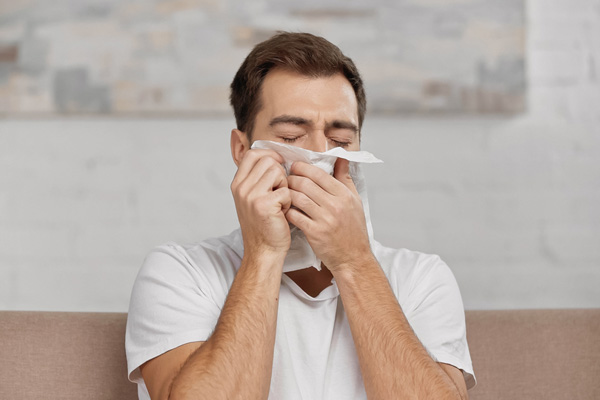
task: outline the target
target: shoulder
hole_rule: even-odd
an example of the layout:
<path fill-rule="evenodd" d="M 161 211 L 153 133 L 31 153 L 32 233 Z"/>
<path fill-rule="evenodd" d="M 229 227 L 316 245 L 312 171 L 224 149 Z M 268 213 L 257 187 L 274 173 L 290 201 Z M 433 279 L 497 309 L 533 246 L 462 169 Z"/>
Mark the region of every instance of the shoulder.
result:
<path fill-rule="evenodd" d="M 180 244 L 169 242 L 156 247 L 147 255 L 135 281 L 130 300 L 126 332 L 126 349 L 130 379 L 139 381 L 141 377 L 138 367 L 147 361 L 163 353 L 186 343 L 204 341 L 209 337 L 215 326 L 241 260 L 241 249 L 238 242 L 238 234 L 235 230 L 232 234 L 191 244 Z"/>
<path fill-rule="evenodd" d="M 239 244 L 241 236 L 237 230 L 228 235 L 209 239 L 194 243 L 180 244 L 173 242 L 167 242 L 156 247 L 149 252 L 145 259 L 138 276 L 152 275 L 157 278 L 173 279 L 180 275 L 193 280 L 204 280 L 208 278 L 219 277 L 227 278 L 231 276 L 232 280 L 241 262 L 242 250 Z"/>
<path fill-rule="evenodd" d="M 403 306 L 417 303 L 424 297 L 441 286 L 455 287 L 456 283 L 453 273 L 448 266 L 438 255 L 425 253 L 402 248 L 397 249 L 383 246 L 379 243 L 375 242 L 373 246 L 373 251 L 389 281 L 399 301 Z"/>
<path fill-rule="evenodd" d="M 228 235 L 204 240 L 196 243 L 180 244 L 173 242 L 168 242 L 158 246 L 151 250 L 146 257 L 137 275 L 132 292 L 132 305 L 136 303 L 135 299 L 147 299 L 158 295 L 171 298 L 198 295 L 213 300 L 216 305 L 224 301 L 241 263 L 241 235 L 237 230 Z"/>

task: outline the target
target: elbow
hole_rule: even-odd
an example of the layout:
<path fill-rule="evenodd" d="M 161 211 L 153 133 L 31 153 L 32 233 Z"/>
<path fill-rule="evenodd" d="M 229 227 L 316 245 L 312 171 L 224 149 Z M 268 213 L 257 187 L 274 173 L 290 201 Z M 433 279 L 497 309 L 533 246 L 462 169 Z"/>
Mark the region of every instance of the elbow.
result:
<path fill-rule="evenodd" d="M 180 390 L 180 386 L 177 378 L 177 375 L 171 382 L 168 389 L 167 393 L 166 400 L 185 400 L 186 397 L 184 393 Z"/>
<path fill-rule="evenodd" d="M 456 394 L 451 398 L 458 400 L 467 400 L 470 398 L 466 389 L 462 390 L 461 389 L 461 388 L 456 387 Z"/>

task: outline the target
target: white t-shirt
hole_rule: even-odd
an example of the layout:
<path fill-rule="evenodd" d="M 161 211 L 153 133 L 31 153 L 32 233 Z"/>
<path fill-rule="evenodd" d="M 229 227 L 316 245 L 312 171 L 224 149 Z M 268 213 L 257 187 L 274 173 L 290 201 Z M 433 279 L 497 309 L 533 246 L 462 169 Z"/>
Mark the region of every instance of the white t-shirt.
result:
<path fill-rule="evenodd" d="M 243 245 L 240 229 L 226 236 L 188 245 L 169 243 L 158 247 L 148 255 L 137 277 L 132 293 L 127 324 L 126 345 L 129 380 L 137 382 L 140 399 L 150 399 L 138 367 L 145 362 L 169 350 L 190 342 L 207 340 L 213 331 L 243 256 Z M 310 297 L 286 275 L 282 275 L 270 395 L 269 399 L 367 399 L 351 332 L 335 281 L 315 298 Z M 475 380 L 466 338 L 464 311 L 459 289 L 452 272 L 439 257 L 402 249 L 387 248 L 372 239 L 371 246 L 411 327 L 434 360 L 450 364 L 462 370 L 468 387 L 474 386 Z"/>

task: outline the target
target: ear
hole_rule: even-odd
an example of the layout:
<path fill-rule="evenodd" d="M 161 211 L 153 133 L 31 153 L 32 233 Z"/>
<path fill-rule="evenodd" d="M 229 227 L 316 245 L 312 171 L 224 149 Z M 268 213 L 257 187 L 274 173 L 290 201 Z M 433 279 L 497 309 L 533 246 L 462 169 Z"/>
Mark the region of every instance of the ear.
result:
<path fill-rule="evenodd" d="M 231 152 L 234 163 L 239 167 L 240 162 L 245 154 L 250 148 L 250 144 L 246 134 L 238 129 L 233 129 L 231 132 L 230 147 L 231 145 Z"/>

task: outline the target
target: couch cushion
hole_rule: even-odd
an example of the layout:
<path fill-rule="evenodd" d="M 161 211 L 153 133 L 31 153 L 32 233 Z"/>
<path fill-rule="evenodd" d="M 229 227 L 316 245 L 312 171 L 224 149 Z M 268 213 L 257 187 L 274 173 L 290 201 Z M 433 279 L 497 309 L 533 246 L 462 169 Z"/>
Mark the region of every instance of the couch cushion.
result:
<path fill-rule="evenodd" d="M 549 399 L 594 400 L 600 399 L 600 309 L 584 310 L 521 310 L 499 311 L 466 311 L 467 335 L 478 384 L 470 393 L 471 400 L 499 400 L 510 399 L 545 400 Z M 126 314 L 91 313 L 21 312 L 0 311 L 0 399 L 111 399 L 136 399 L 136 386 L 127 380 L 124 344 Z"/>
<path fill-rule="evenodd" d="M 126 363 L 124 345 L 126 314 L 114 313 L 15 312 L 1 311 L 0 319 L 0 399 L 63 399 L 67 400 L 96 399 L 137 399 L 137 386 L 127 380 Z"/>
<path fill-rule="evenodd" d="M 593 400 L 600 399 L 600 309 L 560 310 L 467 311 L 466 315 L 467 319 L 467 336 L 478 385 L 469 392 L 471 400 L 493 399 L 498 400 L 508 399 L 546 400 L 550 399 Z"/>

